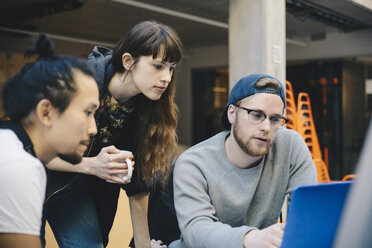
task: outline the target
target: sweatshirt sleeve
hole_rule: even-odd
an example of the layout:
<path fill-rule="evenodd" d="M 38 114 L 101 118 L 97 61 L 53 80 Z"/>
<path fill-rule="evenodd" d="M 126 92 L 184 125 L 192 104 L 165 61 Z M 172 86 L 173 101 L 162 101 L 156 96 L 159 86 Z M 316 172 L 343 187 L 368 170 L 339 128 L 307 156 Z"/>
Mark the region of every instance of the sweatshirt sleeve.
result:
<path fill-rule="evenodd" d="M 286 193 L 291 193 L 297 186 L 304 185 L 318 184 L 316 168 L 309 150 L 306 144 L 300 135 L 296 132 L 294 138 L 293 147 L 293 152 L 291 155 L 290 176 L 287 191 Z"/>

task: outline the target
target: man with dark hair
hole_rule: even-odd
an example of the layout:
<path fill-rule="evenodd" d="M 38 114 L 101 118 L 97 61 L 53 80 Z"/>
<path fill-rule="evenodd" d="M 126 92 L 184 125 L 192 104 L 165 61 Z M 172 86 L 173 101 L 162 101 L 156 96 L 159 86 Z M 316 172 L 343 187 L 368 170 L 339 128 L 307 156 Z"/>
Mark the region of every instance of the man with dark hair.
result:
<path fill-rule="evenodd" d="M 45 34 L 36 41 L 35 47 L 26 53 L 39 55 L 37 62 L 25 64 L 20 71 L 5 84 L 2 97 L 4 109 L 8 118 L 0 123 L 0 247 L 14 248 L 18 247 L 41 248 L 40 234 L 42 211 L 46 187 L 46 174 L 44 165 L 57 156 L 70 163 L 75 164 L 80 162 L 90 142 L 90 137 L 97 133 L 94 114 L 99 105 L 98 96 L 98 88 L 94 78 L 94 74 L 86 62 L 77 58 L 66 56 L 53 56 L 54 46 Z"/>
<path fill-rule="evenodd" d="M 243 78 L 236 83 L 230 94 L 229 101 L 222 115 L 222 125 L 226 130 L 205 141 L 193 146 L 181 155 L 176 162 L 174 172 L 174 188 L 175 206 L 181 233 L 181 239 L 172 243 L 169 247 L 280 247 L 284 229 L 284 223 L 277 223 L 286 194 L 290 194 L 299 185 L 313 184 L 317 183 L 316 170 L 309 151 L 301 136 L 297 132 L 281 127 L 288 121 L 283 115 L 285 108 L 285 92 L 281 83 L 270 75 L 254 74 Z"/>

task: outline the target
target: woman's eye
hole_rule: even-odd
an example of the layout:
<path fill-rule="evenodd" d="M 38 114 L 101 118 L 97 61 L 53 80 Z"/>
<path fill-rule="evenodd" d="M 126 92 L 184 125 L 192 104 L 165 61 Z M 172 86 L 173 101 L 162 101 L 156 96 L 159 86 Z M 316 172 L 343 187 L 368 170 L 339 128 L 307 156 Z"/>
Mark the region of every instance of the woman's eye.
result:
<path fill-rule="evenodd" d="M 155 68 L 159 70 L 161 70 L 163 66 L 161 65 L 154 65 Z"/>
<path fill-rule="evenodd" d="M 170 71 L 172 72 L 176 69 L 174 67 L 170 67 L 169 70 Z"/>

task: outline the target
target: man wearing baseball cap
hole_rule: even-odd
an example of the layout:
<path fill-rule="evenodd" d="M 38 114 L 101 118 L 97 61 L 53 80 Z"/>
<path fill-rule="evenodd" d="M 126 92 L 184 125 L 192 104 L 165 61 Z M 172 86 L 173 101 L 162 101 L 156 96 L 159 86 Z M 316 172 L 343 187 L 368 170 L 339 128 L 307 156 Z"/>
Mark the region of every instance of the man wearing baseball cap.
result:
<path fill-rule="evenodd" d="M 282 126 L 288 121 L 283 115 L 285 108 L 285 91 L 282 84 L 276 79 L 268 75 L 252 74 L 239 80 L 231 91 L 228 103 L 222 115 L 222 125 L 226 130 L 190 148 L 179 157 L 175 165 L 174 174 L 174 198 L 176 211 L 181 233 L 181 239 L 171 244 L 169 248 L 178 247 L 280 247 L 284 229 L 284 223 L 277 223 L 286 194 L 290 194 L 297 186 L 317 183 L 316 169 L 309 151 L 302 137 L 296 132 Z"/>

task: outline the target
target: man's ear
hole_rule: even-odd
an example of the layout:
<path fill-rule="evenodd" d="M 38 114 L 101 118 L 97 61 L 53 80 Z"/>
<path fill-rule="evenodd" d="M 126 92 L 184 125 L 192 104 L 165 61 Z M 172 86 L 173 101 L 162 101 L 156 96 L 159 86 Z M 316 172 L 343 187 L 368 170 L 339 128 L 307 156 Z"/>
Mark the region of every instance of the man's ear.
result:
<path fill-rule="evenodd" d="M 39 122 L 47 126 L 51 126 L 52 123 L 51 118 L 52 120 L 52 116 L 56 111 L 56 109 L 52 106 L 51 102 L 47 99 L 42 99 L 37 105 L 35 109 L 36 119 L 37 117 L 38 122 Z"/>
<path fill-rule="evenodd" d="M 235 122 L 235 117 L 237 113 L 237 109 L 239 109 L 234 106 L 235 105 L 230 104 L 228 107 L 227 113 L 227 117 L 231 125 L 232 124 Z"/>
<path fill-rule="evenodd" d="M 133 57 L 130 53 L 124 53 L 122 56 L 122 62 L 123 66 L 125 69 L 125 70 L 129 71 L 134 63 L 135 61 Z"/>

